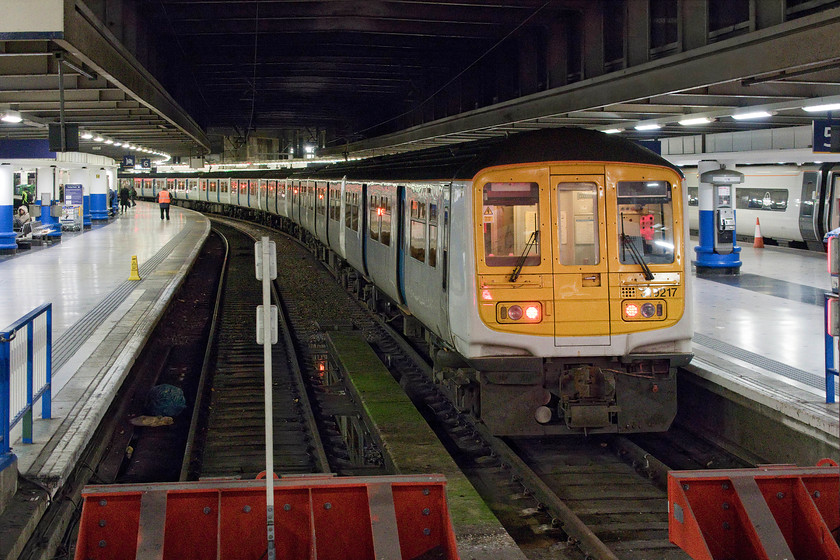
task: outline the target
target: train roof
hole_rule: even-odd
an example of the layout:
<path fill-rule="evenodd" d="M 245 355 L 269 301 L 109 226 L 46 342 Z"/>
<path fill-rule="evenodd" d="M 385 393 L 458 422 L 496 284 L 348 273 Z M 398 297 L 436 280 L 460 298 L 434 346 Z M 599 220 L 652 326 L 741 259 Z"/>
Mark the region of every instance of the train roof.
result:
<path fill-rule="evenodd" d="M 678 168 L 660 156 L 632 141 L 588 129 L 574 128 L 553 128 L 488 139 L 480 141 L 426 149 L 397 155 L 383 156 L 357 161 L 332 164 L 316 169 L 300 170 L 292 176 L 301 178 L 330 179 L 334 178 L 396 180 L 448 179 L 464 180 L 473 178 L 480 170 L 489 167 L 551 161 L 599 161 L 632 163 L 664 166 L 681 173 Z"/>
<path fill-rule="evenodd" d="M 477 141 L 432 148 L 399 154 L 323 165 L 299 170 L 292 170 L 200 173 L 201 176 L 276 177 L 289 177 L 303 179 L 343 179 L 364 181 L 373 179 L 390 181 L 409 180 L 470 180 L 483 168 L 541 162 L 584 161 L 615 162 L 654 165 L 674 169 L 682 176 L 680 169 L 653 152 L 632 141 L 597 131 L 578 128 L 552 128 Z"/>

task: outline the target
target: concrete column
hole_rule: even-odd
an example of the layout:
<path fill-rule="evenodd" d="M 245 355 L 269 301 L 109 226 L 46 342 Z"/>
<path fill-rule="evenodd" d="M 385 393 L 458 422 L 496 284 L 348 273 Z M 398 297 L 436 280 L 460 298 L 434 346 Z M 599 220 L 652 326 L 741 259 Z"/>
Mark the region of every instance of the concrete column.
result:
<path fill-rule="evenodd" d="M 681 18 L 680 17 L 681 34 L 683 38 L 683 51 L 687 51 L 705 46 L 708 42 L 709 17 L 708 8 L 708 0 L 696 0 L 689 2 L 683 2 L 680 4 Z"/>
<path fill-rule="evenodd" d="M 0 165 L 0 253 L 5 254 L 16 252 L 17 245 L 15 240 L 16 234 L 13 229 L 14 201 L 13 197 L 14 195 L 14 173 L 11 165 L 4 163 Z"/>
<path fill-rule="evenodd" d="M 627 34 L 628 38 L 627 43 L 627 60 L 628 67 L 638 65 L 649 61 L 650 55 L 650 12 L 648 0 L 628 0 Z"/>
<path fill-rule="evenodd" d="M 107 179 L 104 168 L 98 168 L 91 171 L 90 206 L 90 212 L 92 221 L 107 221 L 109 217 L 108 210 L 108 188 Z"/>
<path fill-rule="evenodd" d="M 51 217 L 51 209 L 54 203 L 57 204 L 56 189 L 56 166 L 40 167 L 36 169 L 36 203 L 40 205 L 41 209 L 40 221 L 44 226 L 48 226 L 53 230 L 47 236 L 57 240 L 61 238 L 61 227 L 58 218 Z"/>
<path fill-rule="evenodd" d="M 548 35 L 546 60 L 548 79 L 548 88 L 554 88 L 567 84 L 568 64 L 567 31 L 565 22 L 559 21 L 555 21 L 549 25 Z"/>
<path fill-rule="evenodd" d="M 755 29 L 762 29 L 783 23 L 785 15 L 785 4 L 784 0 L 762 0 L 755 3 Z"/>
<path fill-rule="evenodd" d="M 603 8 L 601 2 L 591 2 L 583 12 L 583 65 L 583 78 L 586 79 L 598 76 L 604 74 L 604 43 Z"/>
<path fill-rule="evenodd" d="M 112 208 L 112 215 L 116 216 L 119 212 L 119 187 L 115 168 L 110 167 L 105 169 L 106 179 L 109 191 L 113 191 Z"/>
<path fill-rule="evenodd" d="M 89 228 L 92 226 L 91 215 L 91 192 L 90 171 L 85 167 L 77 169 L 72 169 L 70 172 L 70 180 L 69 184 L 82 184 L 83 200 L 83 228 Z"/>

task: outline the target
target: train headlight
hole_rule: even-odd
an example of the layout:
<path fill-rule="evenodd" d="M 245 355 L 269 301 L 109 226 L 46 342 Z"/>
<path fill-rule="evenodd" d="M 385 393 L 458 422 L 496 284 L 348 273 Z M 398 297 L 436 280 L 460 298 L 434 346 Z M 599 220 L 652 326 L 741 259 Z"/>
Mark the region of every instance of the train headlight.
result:
<path fill-rule="evenodd" d="M 542 305 L 538 302 L 501 302 L 497 304 L 497 322 L 508 324 L 515 323 L 540 323 L 542 319 Z"/>
<path fill-rule="evenodd" d="M 662 300 L 641 301 L 625 300 L 621 302 L 622 316 L 623 320 L 627 321 L 664 320 L 667 318 L 666 307 L 666 302 Z"/>

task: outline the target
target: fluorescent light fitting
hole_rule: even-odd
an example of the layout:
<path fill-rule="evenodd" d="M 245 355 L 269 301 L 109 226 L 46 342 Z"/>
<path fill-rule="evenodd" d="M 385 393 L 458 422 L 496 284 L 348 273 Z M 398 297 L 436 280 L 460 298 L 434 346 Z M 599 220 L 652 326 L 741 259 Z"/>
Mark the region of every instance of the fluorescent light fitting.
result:
<path fill-rule="evenodd" d="M 114 147 L 121 147 L 123 144 L 119 142 L 115 142 L 114 145 Z"/>
<path fill-rule="evenodd" d="M 637 130 L 641 131 L 656 130 L 662 128 L 662 125 L 655 123 L 651 123 L 653 124 L 644 124 L 636 125 L 634 128 Z"/>
<path fill-rule="evenodd" d="M 23 119 L 21 115 L 18 111 L 8 110 L 3 115 L 0 119 L 1 120 L 8 123 L 20 123 Z"/>
<path fill-rule="evenodd" d="M 679 121 L 679 124 L 685 126 L 690 126 L 695 125 L 706 124 L 712 122 L 712 119 L 708 117 L 697 117 L 695 118 L 690 118 Z"/>
<path fill-rule="evenodd" d="M 114 141 L 111 139 L 106 139 L 105 142 L 105 144 L 114 144 Z"/>
<path fill-rule="evenodd" d="M 81 138 L 87 140 L 89 140 L 93 138 L 93 134 L 90 132 L 89 132 L 86 131 L 81 134 Z"/>
<path fill-rule="evenodd" d="M 770 112 L 764 111 L 756 111 L 750 112 L 737 114 L 733 114 L 732 118 L 736 120 L 746 120 L 753 119 L 764 118 L 772 116 Z"/>
<path fill-rule="evenodd" d="M 833 104 L 826 104 L 810 106 L 804 106 L 803 109 L 808 112 L 835 111 L 840 110 L 840 103 L 835 103 Z"/>
<path fill-rule="evenodd" d="M 603 130 L 602 132 L 606 134 L 612 134 L 619 133 L 623 131 L 623 129 L 615 128 L 611 129 Z"/>
<path fill-rule="evenodd" d="M 104 142 L 104 137 L 100 136 L 97 136 L 92 139 L 96 142 Z"/>

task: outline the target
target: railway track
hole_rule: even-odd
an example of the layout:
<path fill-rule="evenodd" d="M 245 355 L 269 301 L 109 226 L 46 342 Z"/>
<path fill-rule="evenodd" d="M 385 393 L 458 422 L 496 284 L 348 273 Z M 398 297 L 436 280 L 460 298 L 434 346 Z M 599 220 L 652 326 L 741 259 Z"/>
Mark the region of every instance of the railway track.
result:
<path fill-rule="evenodd" d="M 325 329 L 338 327 L 359 329 L 404 389 L 529 558 L 595 558 L 613 560 L 683 560 L 689 557 L 667 540 L 667 501 L 664 479 L 668 464 L 678 468 L 699 468 L 747 465 L 694 437 L 690 432 L 677 430 L 665 436 L 647 435 L 634 438 L 654 452 L 646 452 L 630 440 L 617 437 L 592 438 L 502 439 L 493 437 L 456 410 L 431 380 L 428 360 L 416 351 L 420 341 L 408 341 L 348 294 L 306 249 L 274 232 L 284 266 L 279 272 L 278 287 L 295 332 L 296 345 L 302 347 L 301 360 L 310 371 L 317 371 L 319 338 Z M 329 402 L 335 387 L 320 384 L 315 409 Z M 251 224 L 238 224 L 253 234 L 266 231 Z"/>
<path fill-rule="evenodd" d="M 203 392 L 207 406 L 196 406 L 201 412 L 193 417 L 198 421 L 193 428 L 195 439 L 191 449 L 187 479 L 233 476 L 252 479 L 265 468 L 263 347 L 256 343 L 256 307 L 262 303 L 262 288 L 254 274 L 254 239 L 237 229 L 221 224 L 213 225 L 227 239 L 229 247 L 224 287 L 216 317 L 215 339 L 207 370 L 208 375 Z M 284 334 L 272 348 L 274 461 L 276 471 L 286 473 L 308 473 L 329 472 L 329 466 L 301 376 L 294 349 L 289 343 L 288 330 L 281 316 L 281 330 Z"/>

